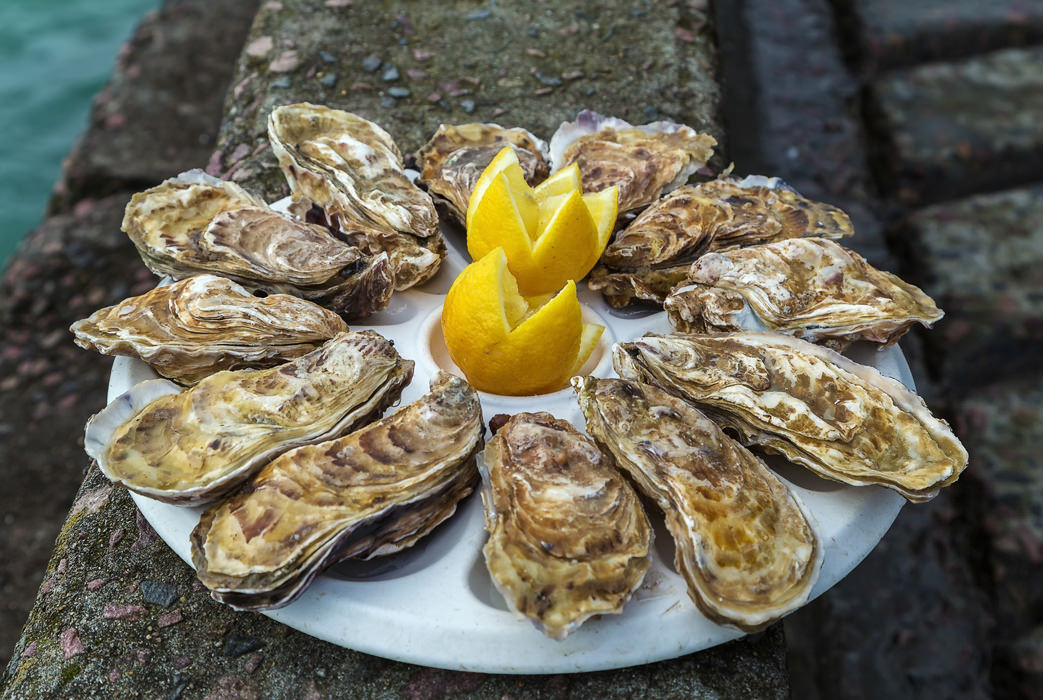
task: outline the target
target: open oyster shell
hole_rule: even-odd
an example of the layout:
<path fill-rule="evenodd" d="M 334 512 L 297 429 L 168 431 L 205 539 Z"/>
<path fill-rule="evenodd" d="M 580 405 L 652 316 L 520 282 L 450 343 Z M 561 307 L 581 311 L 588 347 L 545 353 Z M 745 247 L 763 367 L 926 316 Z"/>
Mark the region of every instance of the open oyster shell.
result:
<path fill-rule="evenodd" d="M 445 253 L 432 198 L 413 184 L 403 170 L 401 154 L 389 134 L 376 124 L 351 113 L 308 103 L 299 103 L 275 108 L 268 117 L 268 135 L 274 152 L 290 186 L 296 212 L 302 217 L 314 205 L 323 209 L 330 228 L 356 237 L 371 236 L 375 238 L 368 248 L 387 250 L 395 278 L 395 288 L 401 290 L 427 280 L 436 272 Z M 383 247 L 380 243 L 389 237 L 396 242 L 394 247 Z"/>
<path fill-rule="evenodd" d="M 179 505 L 194 505 L 216 499 L 244 481 L 272 458 L 290 448 L 335 437 L 375 418 L 397 399 L 412 376 L 413 362 L 402 359 L 387 340 L 371 331 L 351 331 L 339 334 L 317 350 L 271 369 L 226 371 L 209 376 L 187 391 L 164 379 L 141 382 L 90 419 L 86 425 L 85 448 L 110 480 L 151 498 Z"/>
<path fill-rule="evenodd" d="M 489 538 L 483 550 L 489 574 L 511 609 L 520 617 L 527 617 L 545 634 L 560 641 L 592 615 L 619 612 L 641 582 L 650 564 L 651 528 L 635 492 L 589 438 L 576 431 L 569 423 L 542 412 L 514 414 L 492 438 L 479 465 L 483 475 L 482 495 Z"/>
<path fill-rule="evenodd" d="M 674 289 L 663 304 L 672 325 L 679 331 L 700 333 L 748 330 L 773 330 L 838 349 L 858 339 L 887 344 L 895 343 L 917 321 L 928 327 L 944 315 L 923 291 L 892 274 L 875 269 L 858 254 L 824 238 L 799 238 L 706 254 L 692 264 L 685 284 Z"/>
<path fill-rule="evenodd" d="M 528 184 L 535 185 L 547 177 L 549 170 L 547 159 L 547 144 L 526 130 L 519 128 L 508 129 L 492 123 L 470 123 L 459 125 L 441 124 L 432 139 L 417 152 L 417 161 L 421 171 L 419 179 L 430 192 L 444 199 L 450 212 L 461 224 L 465 223 L 466 213 L 471 193 L 480 175 L 504 146 L 510 145 L 514 148 Z"/>
<path fill-rule="evenodd" d="M 136 357 L 146 362 L 159 374 L 184 384 L 193 384 L 216 371 L 249 367 L 258 368 L 274 365 L 310 352 L 337 334 L 350 329 L 338 315 L 315 304 L 290 295 L 274 294 L 260 299 L 241 286 L 227 279 L 207 274 L 200 274 L 125 300 L 116 305 L 101 309 L 71 326 L 77 345 L 105 354 Z"/>
<path fill-rule="evenodd" d="M 684 401 L 652 385 L 613 379 L 575 377 L 572 381 L 591 436 L 634 481 L 640 490 L 660 506 L 675 544 L 675 566 L 687 582 L 690 597 L 710 619 L 750 632 L 762 629 L 805 603 L 818 575 L 823 552 L 803 504 L 761 460 L 727 436 L 715 423 Z"/>
<path fill-rule="evenodd" d="M 211 590 L 213 597 L 238 609 L 272 609 L 291 603 L 323 568 L 349 557 L 366 558 L 395 552 L 410 546 L 454 513 L 458 502 L 472 491 L 478 479 L 475 457 L 482 444 L 484 428 L 478 394 L 463 380 L 442 372 L 432 381 L 430 393 L 386 418 L 337 439 L 291 450 L 270 463 L 233 497 L 206 510 L 191 535 L 193 564 L 201 581 Z"/>
<path fill-rule="evenodd" d="M 636 126 L 615 117 L 608 117 L 583 109 L 574 122 L 563 122 L 550 140 L 552 172 L 576 162 L 580 165 L 584 192 L 596 192 L 615 185 L 619 186 L 619 214 L 651 204 L 663 194 L 680 186 L 694 173 L 708 162 L 717 143 L 713 137 L 700 133 L 685 125 L 662 121 Z"/>
<path fill-rule="evenodd" d="M 914 503 L 932 499 L 940 488 L 955 482 L 967 464 L 967 453 L 946 422 L 933 416 L 921 398 L 896 381 L 824 347 L 781 334 L 746 332 L 716 335 L 648 335 L 636 341 L 616 344 L 613 349 L 613 365 L 622 378 L 654 383 L 700 406 L 716 421 L 737 431 L 743 443 L 760 445 L 827 478 L 854 485 L 878 484 L 893 489 Z"/>
<path fill-rule="evenodd" d="M 707 252 L 800 237 L 821 237 L 835 239 L 853 235 L 850 218 L 838 208 L 801 197 L 778 178 L 750 176 L 741 180 L 728 177 L 681 188 L 658 201 L 639 215 L 611 241 L 590 278 L 590 287 L 601 291 L 612 306 L 622 306 L 636 298 L 661 304 L 673 286 L 682 282 L 691 261 Z"/>
<path fill-rule="evenodd" d="M 168 275 L 176 280 L 198 273 L 212 273 L 235 280 L 250 289 L 276 293 L 286 293 L 308 299 L 348 317 L 362 317 L 385 308 L 395 285 L 387 255 L 367 257 L 357 248 L 334 239 L 327 230 L 274 211 L 234 183 L 223 181 L 193 169 L 131 198 L 122 225 L 150 269 L 158 275 Z"/>

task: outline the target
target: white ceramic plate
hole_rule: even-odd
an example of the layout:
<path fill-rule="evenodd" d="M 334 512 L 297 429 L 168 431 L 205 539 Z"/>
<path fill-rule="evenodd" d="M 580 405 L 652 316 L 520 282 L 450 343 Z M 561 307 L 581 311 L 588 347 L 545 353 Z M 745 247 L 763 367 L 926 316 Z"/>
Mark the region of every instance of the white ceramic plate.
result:
<path fill-rule="evenodd" d="M 673 545 L 658 513 L 650 513 L 657 530 L 653 562 L 643 584 L 621 615 L 591 619 L 564 641 L 555 642 L 509 613 L 487 574 L 480 550 L 485 540 L 481 502 L 476 493 L 464 502 L 456 515 L 411 550 L 371 562 L 343 563 L 326 572 L 295 603 L 266 615 L 315 637 L 370 654 L 428 666 L 491 673 L 552 673 L 590 671 L 623 667 L 676 657 L 740 637 L 743 633 L 708 621 L 687 596 L 684 580 L 673 570 Z M 800 496 L 814 516 L 825 559 L 812 599 L 835 585 L 869 553 L 889 528 L 905 499 L 881 487 L 852 487 L 824 480 L 775 457 L 767 461 Z M 402 355 L 416 362 L 414 379 L 402 395 L 402 405 L 420 398 L 439 367 L 455 371 L 445 351 L 440 332 L 440 309 L 445 293 L 467 260 L 460 230 L 445 228 L 449 254 L 437 276 L 424 286 L 393 295 L 389 309 L 352 328 L 372 328 L 393 341 Z M 629 318 L 609 308 L 598 294 L 580 286 L 586 316 L 607 326 L 599 346 L 581 373 L 615 377 L 608 351 L 614 341 L 636 338 L 648 331 L 669 331 L 664 313 Z M 190 563 L 189 535 L 203 509 L 172 506 L 131 493 L 136 504 L 161 537 L 181 558 Z M 584 423 L 571 389 L 535 397 L 507 397 L 480 393 L 485 420 L 498 413 L 545 410 L 583 429 Z M 865 343 L 846 354 L 913 388 L 909 367 L 897 346 L 879 351 Z M 110 379 L 109 401 L 143 380 L 156 377 L 145 363 L 127 358 L 116 358 Z"/>

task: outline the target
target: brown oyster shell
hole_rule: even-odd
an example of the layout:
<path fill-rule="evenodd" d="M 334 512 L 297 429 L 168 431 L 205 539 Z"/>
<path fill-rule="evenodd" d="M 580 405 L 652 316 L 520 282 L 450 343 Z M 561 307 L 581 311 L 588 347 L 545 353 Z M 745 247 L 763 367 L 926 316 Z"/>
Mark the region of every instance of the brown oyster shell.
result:
<path fill-rule="evenodd" d="M 79 346 L 105 354 L 135 357 L 147 363 L 159 374 L 183 384 L 192 384 L 220 370 L 268 367 L 310 352 L 348 327 L 338 315 L 315 304 L 290 295 L 274 294 L 259 298 L 231 280 L 207 274 L 200 274 L 125 300 L 114 306 L 106 307 L 70 327 Z"/>
<path fill-rule="evenodd" d="M 267 465 L 235 496 L 206 510 L 191 535 L 193 563 L 202 582 L 210 589 L 214 598 L 240 609 L 272 609 L 291 603 L 324 568 L 348 557 L 365 558 L 392 553 L 410 546 L 454 513 L 458 502 L 472 491 L 478 477 L 474 459 L 482 444 L 484 428 L 478 395 L 464 380 L 440 372 L 427 395 L 390 416 L 343 437 L 289 451 Z"/>
<path fill-rule="evenodd" d="M 803 504 L 761 460 L 727 436 L 714 422 L 684 401 L 654 386 L 622 380 L 575 377 L 572 381 L 591 436 L 634 481 L 638 488 L 660 506 L 675 544 L 675 567 L 686 580 L 690 597 L 711 620 L 750 632 L 762 629 L 805 603 L 816 581 L 823 552 Z"/>
<path fill-rule="evenodd" d="M 677 279 L 677 275 L 663 276 L 663 269 L 676 271 L 707 252 L 800 237 L 821 237 L 835 239 L 852 235 L 853 229 L 849 217 L 837 207 L 803 198 L 778 179 L 751 176 L 740 180 L 728 177 L 681 188 L 663 198 L 640 214 L 610 242 L 592 276 L 592 288 L 600 290 L 614 306 L 621 306 L 635 298 L 662 304 L 671 288 L 664 285 Z"/>
<path fill-rule="evenodd" d="M 126 208 L 123 226 L 149 268 L 158 275 L 167 275 L 177 280 L 199 273 L 211 273 L 232 279 L 250 289 L 291 294 L 319 303 L 349 318 L 361 318 L 386 307 L 394 284 L 387 256 L 367 257 L 357 248 L 336 240 L 323 228 L 277 213 L 233 183 L 223 181 L 196 170 L 186 172 L 142 193 L 135 194 Z"/>
<path fill-rule="evenodd" d="M 367 247 L 381 249 L 382 237 L 395 234 L 396 246 L 387 250 L 395 278 L 395 288 L 400 290 L 422 283 L 435 274 L 445 254 L 442 242 L 426 244 L 425 239 L 440 239 L 437 215 L 431 197 L 413 184 L 404 172 L 401 155 L 390 135 L 376 124 L 351 113 L 308 103 L 299 103 L 275 108 L 268 117 L 268 133 L 272 148 L 291 188 L 295 212 L 302 216 L 314 205 L 322 208 L 330 228 L 355 237 L 372 236 L 375 240 Z"/>
<path fill-rule="evenodd" d="M 649 205 L 663 194 L 681 185 L 694 173 L 708 162 L 717 143 L 714 138 L 684 125 L 663 121 L 634 126 L 618 118 L 604 116 L 588 110 L 581 110 L 574 122 L 563 122 L 551 139 L 550 148 L 553 171 L 557 171 L 575 162 L 579 164 L 584 192 L 597 192 L 615 185 L 619 186 L 619 214 Z"/>
<path fill-rule="evenodd" d="M 722 425 L 736 430 L 745 445 L 758 444 L 829 479 L 858 486 L 876 484 L 891 488 L 915 503 L 932 499 L 941 488 L 955 482 L 967 464 L 967 452 L 944 420 L 933 417 L 921 398 L 896 381 L 824 347 L 778 333 L 743 332 L 717 335 L 648 335 L 634 342 L 617 343 L 613 350 L 613 365 L 622 378 L 653 383 L 696 404 Z"/>
<path fill-rule="evenodd" d="M 515 614 L 529 618 L 546 636 L 561 640 L 594 614 L 619 613 L 641 582 L 650 564 L 651 528 L 635 492 L 590 439 L 574 429 L 569 423 L 544 412 L 514 414 L 487 445 L 482 464 L 484 505 L 489 538 L 483 550 L 490 577 Z"/>
<path fill-rule="evenodd" d="M 481 174 L 501 149 L 509 144 L 514 148 L 528 185 L 536 185 L 547 177 L 550 169 L 546 159 L 547 144 L 522 128 L 508 129 L 492 123 L 468 123 L 459 125 L 441 124 L 435 134 L 417 153 L 417 161 L 421 171 L 419 179 L 431 192 L 446 201 L 449 212 L 464 225 L 471 192 Z"/>
<path fill-rule="evenodd" d="M 851 342 L 864 340 L 885 344 L 895 343 L 917 321 L 928 327 L 944 314 L 921 289 L 870 265 L 863 257 L 825 238 L 799 238 L 705 254 L 691 265 L 685 284 L 674 289 L 663 304 L 671 323 L 678 331 L 702 333 L 750 330 L 772 330 L 839 349 Z"/>
<path fill-rule="evenodd" d="M 236 487 L 274 457 L 294 447 L 329 439 L 370 421 L 396 400 L 412 376 L 413 362 L 402 359 L 387 340 L 372 331 L 351 331 L 339 334 L 313 352 L 270 369 L 225 371 L 209 376 L 187 391 L 166 380 L 152 380 L 139 384 L 87 421 L 85 447 L 109 479 L 147 497 L 179 505 L 194 505 L 216 499 Z"/>

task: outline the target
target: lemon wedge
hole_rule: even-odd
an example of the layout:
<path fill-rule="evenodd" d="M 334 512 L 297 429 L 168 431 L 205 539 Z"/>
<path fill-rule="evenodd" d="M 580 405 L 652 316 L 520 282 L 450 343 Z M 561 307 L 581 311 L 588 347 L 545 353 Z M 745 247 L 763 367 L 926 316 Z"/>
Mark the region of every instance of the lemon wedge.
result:
<path fill-rule="evenodd" d="M 520 294 L 518 284 L 508 268 L 506 254 L 503 248 L 496 248 L 461 272 L 448 292 L 442 311 L 442 329 L 449 354 L 471 384 L 482 391 L 511 395 L 528 395 L 545 393 L 561 389 L 590 356 L 604 329 L 601 325 L 583 323 L 575 283 L 570 280 L 557 293 L 526 298 Z"/>

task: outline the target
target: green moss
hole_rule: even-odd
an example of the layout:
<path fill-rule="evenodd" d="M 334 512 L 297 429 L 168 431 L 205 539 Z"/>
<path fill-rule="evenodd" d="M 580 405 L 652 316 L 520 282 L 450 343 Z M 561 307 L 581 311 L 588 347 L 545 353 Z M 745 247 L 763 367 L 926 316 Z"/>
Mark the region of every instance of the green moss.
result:
<path fill-rule="evenodd" d="M 76 678 L 82 670 L 82 666 L 78 664 L 70 664 L 62 669 L 61 676 L 61 680 L 63 684 L 67 684 Z"/>

